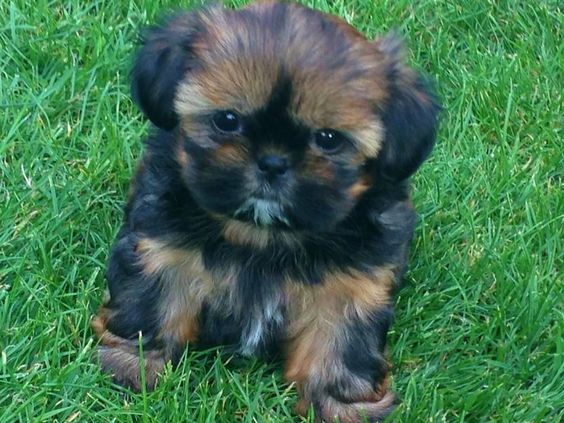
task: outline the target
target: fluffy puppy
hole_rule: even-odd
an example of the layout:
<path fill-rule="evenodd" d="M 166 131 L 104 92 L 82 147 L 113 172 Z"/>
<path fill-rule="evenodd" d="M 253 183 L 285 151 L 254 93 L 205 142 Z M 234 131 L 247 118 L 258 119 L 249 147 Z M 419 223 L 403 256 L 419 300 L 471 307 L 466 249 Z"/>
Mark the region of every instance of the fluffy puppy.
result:
<path fill-rule="evenodd" d="M 142 336 L 147 386 L 153 388 L 158 374 L 167 361 L 177 362 L 187 342 L 200 346 L 227 345 L 244 354 L 266 356 L 278 353 L 285 359 L 285 378 L 296 385 L 300 396 L 298 411 L 303 414 L 312 406 L 319 421 L 353 422 L 382 420 L 394 407 L 394 396 L 387 388 L 389 365 L 385 355 L 386 338 L 393 314 L 393 296 L 404 271 L 416 217 L 409 198 L 408 180 L 429 154 L 435 139 L 438 103 L 420 75 L 404 65 L 400 44 L 393 35 L 372 42 L 340 19 L 294 4 L 262 1 L 237 11 L 215 6 L 176 15 L 148 32 L 132 71 L 133 97 L 155 126 L 131 186 L 124 222 L 113 248 L 107 274 L 110 295 L 92 324 L 100 340 L 99 356 L 102 367 L 120 383 L 140 389 L 139 332 Z"/>

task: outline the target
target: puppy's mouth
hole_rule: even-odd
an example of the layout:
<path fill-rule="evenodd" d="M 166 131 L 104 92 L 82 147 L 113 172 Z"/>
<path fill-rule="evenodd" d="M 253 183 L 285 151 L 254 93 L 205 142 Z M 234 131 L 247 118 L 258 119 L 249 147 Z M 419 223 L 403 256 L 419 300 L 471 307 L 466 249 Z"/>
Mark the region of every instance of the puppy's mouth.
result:
<path fill-rule="evenodd" d="M 251 196 L 238 208 L 234 214 L 236 218 L 247 221 L 251 221 L 260 226 L 277 226 L 288 227 L 290 226 L 290 222 L 284 209 L 284 207 L 280 201 L 271 196 Z"/>

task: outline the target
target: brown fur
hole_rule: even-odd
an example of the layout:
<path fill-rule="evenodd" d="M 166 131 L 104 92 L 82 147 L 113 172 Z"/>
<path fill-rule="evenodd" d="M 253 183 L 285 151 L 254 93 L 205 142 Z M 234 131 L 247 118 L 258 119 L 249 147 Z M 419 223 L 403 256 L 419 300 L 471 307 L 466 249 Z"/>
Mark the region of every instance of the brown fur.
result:
<path fill-rule="evenodd" d="M 179 86 L 175 103 L 175 109 L 179 116 L 182 124 L 187 130 L 194 129 L 189 122 L 192 116 L 218 110 L 234 110 L 242 114 L 250 113 L 265 105 L 278 81 L 282 62 L 287 73 L 291 74 L 295 94 L 291 106 L 291 111 L 295 119 L 313 128 L 330 128 L 348 133 L 366 157 L 374 157 L 378 153 L 383 137 L 383 126 L 374 117 L 374 105 L 387 102 L 387 89 L 384 76 L 386 61 L 377 46 L 343 23 L 336 26 L 348 39 L 348 52 L 339 66 L 326 67 L 327 57 L 334 54 L 334 48 L 324 36 L 317 37 L 302 8 L 294 6 L 296 12 L 291 27 L 284 33 L 266 37 L 263 28 L 253 28 L 240 14 L 219 8 L 212 8 L 203 16 L 206 30 L 193 45 L 194 54 L 199 58 L 200 68 L 191 72 Z M 266 14 L 271 13 L 271 5 L 249 5 L 248 10 L 254 10 Z M 351 74 L 363 70 L 363 77 L 352 78 Z M 309 67 L 304 67 L 302 63 L 310 63 Z"/>
<path fill-rule="evenodd" d="M 218 147 L 214 153 L 217 163 L 220 163 L 225 166 L 230 166 L 234 165 L 243 166 L 247 163 L 249 159 L 249 155 L 247 150 L 244 145 L 240 144 L 230 144 L 224 144 Z"/>
<path fill-rule="evenodd" d="M 326 160 L 321 154 L 310 151 L 306 153 L 306 158 L 300 170 L 307 175 L 311 175 L 316 178 L 323 180 L 326 184 L 330 184 L 334 183 L 335 176 L 331 168 L 331 163 Z"/>
<path fill-rule="evenodd" d="M 303 415 L 318 391 L 338 380 L 346 380 L 349 385 L 349 391 L 343 393 L 353 405 L 342 403 L 326 394 L 322 396 L 320 407 L 322 411 L 321 418 L 332 421 L 333 416 L 338 416 L 344 422 L 358 422 L 359 414 L 364 409 L 369 416 L 371 408 L 379 408 L 382 400 L 386 405 L 392 398 L 386 394 L 387 387 L 384 383 L 375 390 L 368 382 L 349 372 L 340 362 L 340 354 L 346 343 L 346 334 L 345 326 L 350 319 L 364 319 L 371 311 L 391 304 L 391 292 L 395 283 L 395 277 L 392 268 L 378 268 L 370 276 L 358 272 L 330 274 L 322 285 L 306 286 L 288 282 L 288 301 L 292 318 L 288 331 L 287 358 L 285 369 L 285 379 L 296 383 L 299 391 L 303 397 L 297 408 Z"/>
<path fill-rule="evenodd" d="M 271 242 L 272 232 L 267 229 L 258 227 L 248 223 L 230 219 L 224 224 L 223 235 L 227 241 L 234 245 L 248 246 L 260 249 L 264 249 Z"/>
<path fill-rule="evenodd" d="M 91 326 L 95 334 L 99 340 L 103 343 L 109 345 L 116 341 L 111 337 L 111 333 L 107 331 L 106 327 L 110 312 L 110 310 L 103 306 L 101 306 L 96 316 L 91 320 Z"/>
<path fill-rule="evenodd" d="M 188 155 L 182 146 L 181 142 L 177 141 L 175 150 L 176 158 L 177 162 L 182 169 L 187 169 L 189 165 L 189 161 L 190 159 Z"/>
<path fill-rule="evenodd" d="M 349 195 L 353 198 L 358 198 L 371 187 L 371 183 L 368 177 L 363 177 L 365 178 L 360 178 L 357 182 L 350 187 L 348 191 Z"/>
<path fill-rule="evenodd" d="M 204 268 L 200 251 L 192 251 L 169 246 L 166 242 L 148 238 L 139 240 L 138 249 L 141 263 L 147 276 L 152 276 L 156 273 L 161 273 L 161 336 L 169 342 L 180 345 L 184 345 L 188 342 L 196 342 L 198 333 L 197 318 L 204 300 L 211 292 L 213 288 L 211 277 Z"/>

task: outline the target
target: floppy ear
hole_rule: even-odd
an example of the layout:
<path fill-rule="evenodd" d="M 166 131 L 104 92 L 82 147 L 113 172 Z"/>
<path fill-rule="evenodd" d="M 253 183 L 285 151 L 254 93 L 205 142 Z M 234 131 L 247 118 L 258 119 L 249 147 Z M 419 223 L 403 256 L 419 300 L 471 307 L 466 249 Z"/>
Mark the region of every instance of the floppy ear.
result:
<path fill-rule="evenodd" d="M 377 46 L 384 55 L 388 66 L 387 73 L 390 90 L 390 97 L 382 115 L 382 119 L 385 131 L 385 137 L 382 149 L 377 158 L 377 166 L 382 176 L 388 179 L 399 181 L 406 179 L 413 174 L 429 155 L 434 145 L 438 122 L 438 114 L 441 109 L 436 96 L 423 76 L 408 68 L 403 61 L 403 46 L 401 40 L 393 34 L 377 41 Z"/>
<path fill-rule="evenodd" d="M 180 14 L 168 19 L 160 26 L 150 28 L 142 38 L 142 47 L 138 53 L 131 73 L 132 85 L 132 96 L 146 116 L 157 126 L 166 130 L 172 130 L 178 123 L 178 117 L 174 109 L 174 101 L 178 84 L 194 65 L 194 58 L 192 46 L 201 26 L 198 12 Z"/>

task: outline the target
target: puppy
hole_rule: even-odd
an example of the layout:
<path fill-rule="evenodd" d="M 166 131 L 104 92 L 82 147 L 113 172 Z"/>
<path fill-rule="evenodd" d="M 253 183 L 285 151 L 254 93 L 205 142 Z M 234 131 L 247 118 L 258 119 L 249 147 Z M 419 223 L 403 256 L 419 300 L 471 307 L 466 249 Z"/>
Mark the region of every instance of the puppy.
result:
<path fill-rule="evenodd" d="M 385 355 L 386 338 L 393 316 L 393 297 L 404 271 L 416 219 L 410 200 L 408 179 L 429 155 L 434 143 L 439 105 L 422 77 L 403 63 L 401 43 L 392 35 L 372 42 L 340 19 L 291 3 L 260 2 L 234 12 L 217 5 L 176 15 L 147 34 L 132 71 L 133 98 L 155 126 L 133 181 L 122 227 L 113 248 L 107 274 L 109 297 L 92 323 L 100 342 L 99 357 L 103 369 L 111 373 L 116 381 L 135 389 L 141 389 L 139 347 L 142 338 L 145 383 L 151 389 L 166 362 L 177 363 L 187 343 L 202 346 L 226 345 L 243 354 L 268 357 L 278 353 L 285 359 L 285 378 L 296 385 L 300 396 L 297 411 L 304 414 L 312 406 L 319 422 L 379 421 L 393 410 L 396 397 L 387 389 L 389 365 Z"/>

